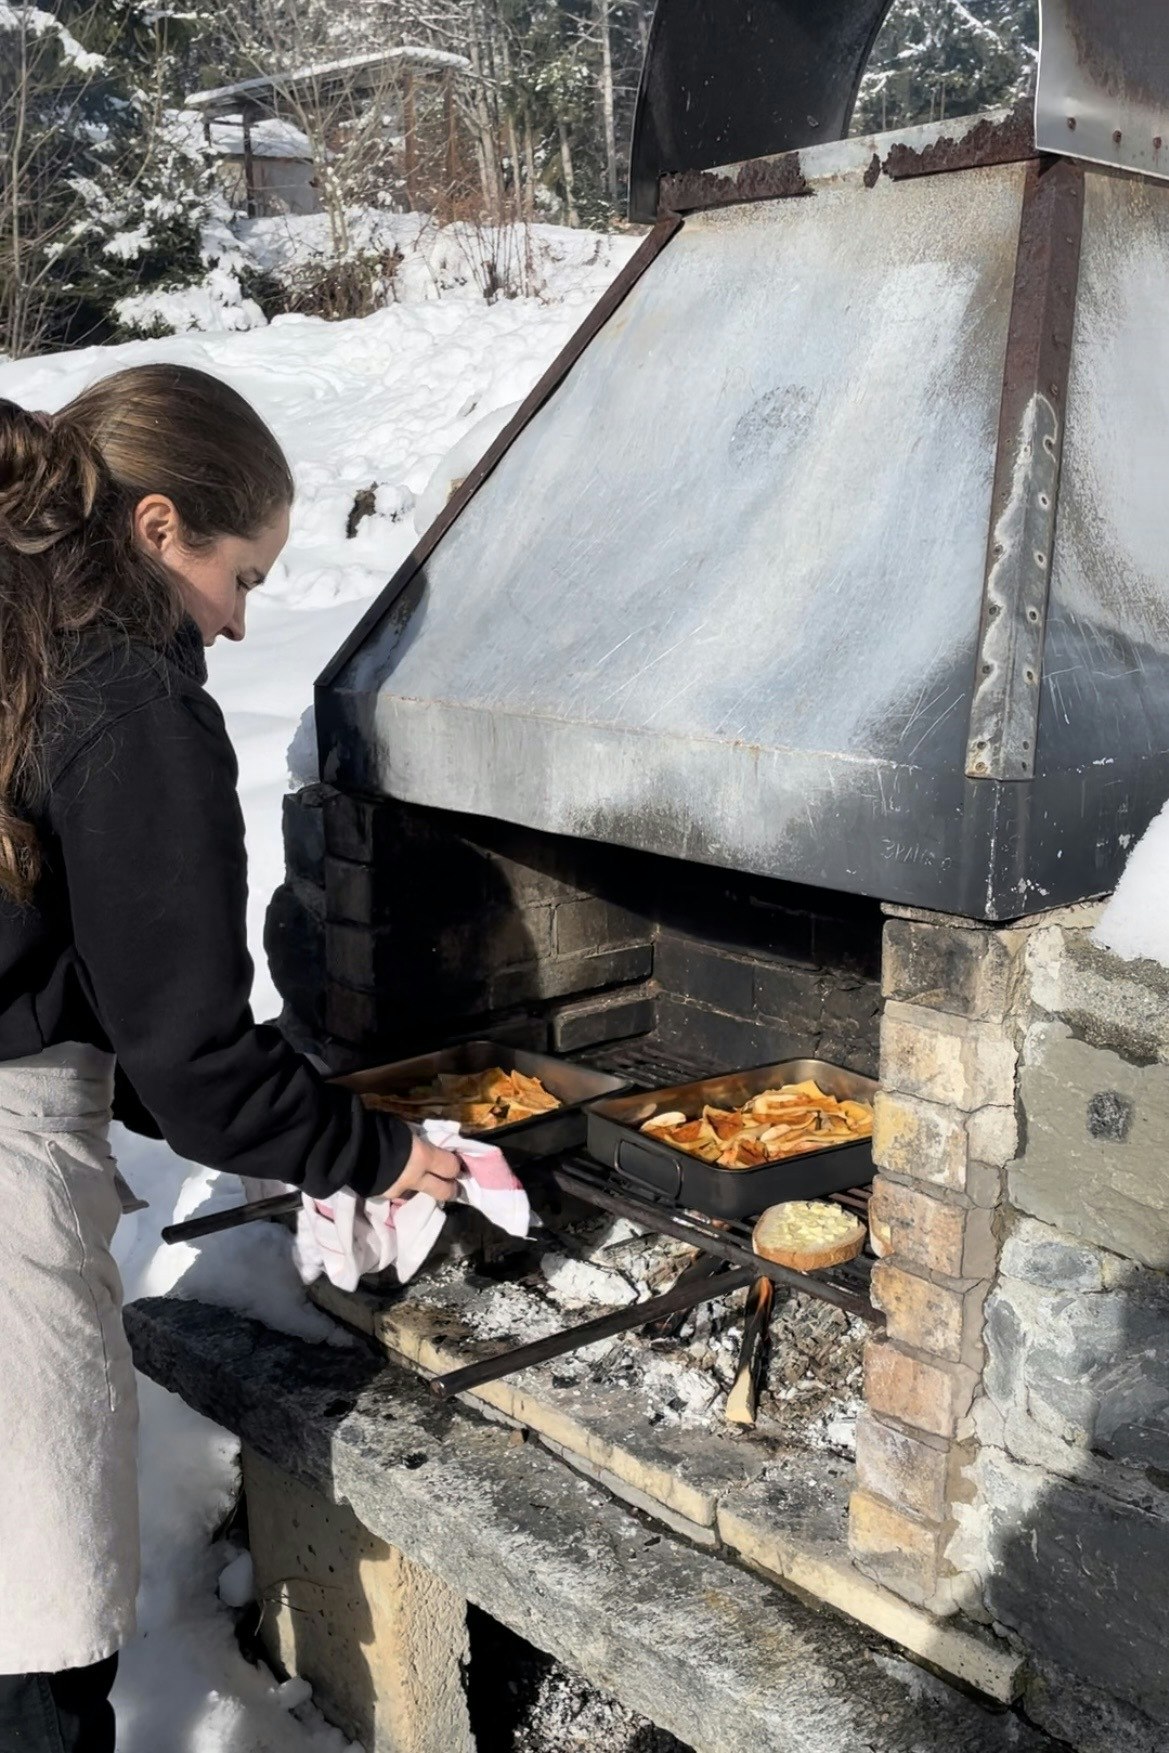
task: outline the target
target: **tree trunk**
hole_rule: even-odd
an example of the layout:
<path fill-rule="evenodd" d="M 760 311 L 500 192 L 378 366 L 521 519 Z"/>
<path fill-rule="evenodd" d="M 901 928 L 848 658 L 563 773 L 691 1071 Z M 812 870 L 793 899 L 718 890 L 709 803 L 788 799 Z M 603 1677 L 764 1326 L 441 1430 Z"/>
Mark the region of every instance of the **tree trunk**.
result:
<path fill-rule="evenodd" d="M 535 197 L 536 175 L 534 155 L 534 145 L 530 118 L 525 111 L 523 130 L 525 176 L 524 199 L 524 216 L 530 222 L 535 219 Z"/>
<path fill-rule="evenodd" d="M 242 131 L 246 216 L 251 219 L 257 217 L 257 198 L 254 155 L 251 129 L 252 113 L 246 105 L 242 108 Z"/>
<path fill-rule="evenodd" d="M 518 139 L 513 116 L 509 112 L 506 119 L 507 138 L 512 180 L 512 217 L 517 220 L 520 216 L 522 201 L 521 174 Z"/>
<path fill-rule="evenodd" d="M 417 203 L 417 164 L 418 160 L 414 77 L 412 72 L 407 71 L 404 78 L 403 93 L 404 167 L 407 202 L 410 211 L 415 211 Z"/>
<path fill-rule="evenodd" d="M 567 222 L 570 227 L 576 227 L 580 222 L 575 203 L 575 185 L 569 131 L 564 119 L 558 116 L 558 127 L 562 175 L 564 184 Z"/>
<path fill-rule="evenodd" d="M 597 0 L 601 45 L 601 93 L 606 163 L 606 186 L 610 201 L 616 206 L 618 196 L 617 179 L 617 161 L 615 128 L 612 51 L 610 28 L 610 0 Z"/>
<path fill-rule="evenodd" d="M 448 70 L 443 77 L 443 106 L 445 146 L 444 178 L 446 189 L 447 218 L 452 217 L 456 203 L 460 173 L 458 148 L 457 121 L 454 98 L 453 74 Z"/>
<path fill-rule="evenodd" d="M 473 13 L 468 22 L 467 54 L 471 64 L 470 95 L 470 116 L 485 205 L 493 221 L 500 224 L 503 220 L 503 205 L 496 133 L 487 97 L 482 48 L 477 18 Z"/>

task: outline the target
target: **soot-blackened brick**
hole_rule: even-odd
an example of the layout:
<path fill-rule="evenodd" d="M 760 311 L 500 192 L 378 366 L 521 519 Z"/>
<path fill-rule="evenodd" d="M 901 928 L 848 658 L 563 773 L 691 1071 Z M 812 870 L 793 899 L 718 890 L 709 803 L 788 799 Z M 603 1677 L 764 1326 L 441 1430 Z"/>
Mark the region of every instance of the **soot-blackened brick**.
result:
<path fill-rule="evenodd" d="M 676 996 L 715 1007 L 727 1013 L 747 1017 L 753 1010 L 755 963 L 678 933 L 663 930 L 655 947 L 654 973 L 663 990 Z"/>
<path fill-rule="evenodd" d="M 560 901 L 555 910 L 555 951 L 558 956 L 594 952 L 636 942 L 650 942 L 654 929 L 643 916 L 604 900 L 595 898 Z"/>
<path fill-rule="evenodd" d="M 655 1025 L 655 1006 L 653 997 L 643 989 L 631 995 L 621 992 L 570 1002 L 553 1010 L 549 1019 L 552 1051 L 565 1054 L 650 1033 Z"/>
<path fill-rule="evenodd" d="M 318 783 L 284 797 L 282 807 L 283 842 L 286 870 L 289 878 L 323 886 L 325 853 L 324 804 L 327 788 Z"/>
<path fill-rule="evenodd" d="M 762 1024 L 754 1020 L 732 1016 L 667 995 L 660 996 L 657 1008 L 658 1038 L 662 1047 L 711 1071 L 740 1069 L 805 1056 L 809 1051 L 808 1037 L 793 1033 L 778 1023 Z"/>

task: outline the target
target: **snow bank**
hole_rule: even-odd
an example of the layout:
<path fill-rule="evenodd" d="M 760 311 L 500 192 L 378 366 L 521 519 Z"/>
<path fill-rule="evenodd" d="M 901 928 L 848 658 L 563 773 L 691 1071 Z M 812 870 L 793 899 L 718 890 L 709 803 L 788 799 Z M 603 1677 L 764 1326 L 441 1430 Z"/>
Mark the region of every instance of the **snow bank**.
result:
<path fill-rule="evenodd" d="M 430 214 L 392 212 L 372 207 L 351 211 L 346 217 L 346 257 L 400 258 L 388 293 L 391 302 L 413 304 L 447 297 L 479 301 L 498 284 L 504 297 L 518 294 L 571 303 L 590 287 L 603 286 L 637 246 L 637 238 L 538 224 L 528 226 L 456 223 L 441 227 Z M 327 213 L 300 215 L 285 214 L 236 221 L 233 228 L 239 252 L 255 265 L 294 285 L 311 269 L 335 261 L 337 251 Z"/>
<path fill-rule="evenodd" d="M 1116 890 L 1094 932 L 1093 942 L 1127 960 L 1147 958 L 1169 967 L 1169 807 L 1168 803 L 1131 853 Z"/>
<path fill-rule="evenodd" d="M 128 296 L 118 301 L 115 307 L 116 316 L 124 328 L 145 334 L 153 332 L 180 335 L 193 332 L 239 332 L 264 326 L 266 319 L 258 303 L 244 295 L 238 276 L 223 265 L 210 269 L 201 284 L 177 289 L 158 288 Z M 137 240 L 137 234 L 119 234 L 106 249 L 125 252 Z M 150 240 L 143 227 L 142 247 Z"/>
<path fill-rule="evenodd" d="M 299 484 L 290 543 L 268 583 L 249 603 L 249 640 L 211 652 L 211 685 L 223 707 L 239 757 L 250 864 L 249 937 L 258 963 L 253 998 L 258 1015 L 273 1015 L 279 1003 L 262 956 L 262 926 L 269 895 L 283 876 L 279 807 L 288 782 L 288 748 L 299 726 L 297 774 L 312 766 L 306 718 L 314 676 L 415 542 L 414 506 L 430 482 L 471 466 L 507 406 L 522 399 L 632 249 L 635 241 L 563 232 L 542 244 L 555 297 L 485 301 L 474 293 L 394 305 L 362 321 L 333 324 L 290 317 L 244 333 L 204 333 L 0 364 L 0 394 L 34 408 L 57 409 L 88 383 L 125 365 L 153 359 L 177 359 L 219 374 L 255 403 L 287 448 Z M 117 1689 L 122 1753 L 345 1753 L 347 1742 L 299 1700 L 304 1688 L 281 1688 L 238 1655 L 230 1612 L 215 1589 L 234 1552 L 210 1541 L 235 1499 L 237 1472 L 235 1441 L 160 1389 L 143 1383 L 141 1461 L 144 1562 L 140 1639 L 125 1653 Z M 240 1200 L 239 1181 L 180 1161 L 164 1147 L 115 1129 L 114 1148 L 129 1182 L 151 1207 L 123 1220 L 116 1246 L 128 1299 L 149 1294 L 191 1295 L 243 1309 L 282 1330 L 333 1343 L 345 1337 L 307 1301 L 291 1265 L 285 1231 L 259 1224 L 191 1247 L 164 1249 L 157 1232 L 170 1221 Z M 375 509 L 350 540 L 344 531 L 355 493 L 375 486 Z"/>

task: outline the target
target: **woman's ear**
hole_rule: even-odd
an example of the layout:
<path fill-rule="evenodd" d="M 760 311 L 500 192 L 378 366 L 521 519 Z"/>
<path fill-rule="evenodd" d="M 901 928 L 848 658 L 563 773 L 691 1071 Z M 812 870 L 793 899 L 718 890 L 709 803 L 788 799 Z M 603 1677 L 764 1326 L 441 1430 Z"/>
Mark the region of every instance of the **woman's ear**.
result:
<path fill-rule="evenodd" d="M 174 502 L 164 495 L 152 494 L 141 499 L 135 507 L 133 515 L 133 530 L 136 545 L 153 559 L 164 564 L 179 542 L 181 523 Z"/>

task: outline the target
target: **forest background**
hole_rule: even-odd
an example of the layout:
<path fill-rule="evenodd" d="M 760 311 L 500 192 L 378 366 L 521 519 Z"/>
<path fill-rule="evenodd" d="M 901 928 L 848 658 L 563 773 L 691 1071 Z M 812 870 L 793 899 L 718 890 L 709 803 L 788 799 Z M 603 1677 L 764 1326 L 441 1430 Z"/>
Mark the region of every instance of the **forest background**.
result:
<path fill-rule="evenodd" d="M 527 227 L 545 223 L 604 230 L 624 225 L 627 163 L 638 79 L 653 0 L 216 0 L 193 0 L 172 9 L 144 0 L 59 0 L 51 9 L 0 0 L 0 357 L 202 327 L 247 327 L 289 310 L 324 316 L 360 316 L 395 297 L 403 234 L 390 216 L 422 213 L 429 225 L 459 227 L 470 272 L 486 299 L 540 291 Z M 862 86 L 853 130 L 869 132 L 1018 101 L 1033 83 L 1037 34 L 1036 0 L 897 0 L 886 21 Z M 191 95 L 256 77 L 288 82 L 278 112 L 311 164 L 320 222 L 285 226 L 282 247 L 253 238 L 215 171 L 200 113 L 184 106 Z M 390 48 L 401 52 L 371 74 L 370 60 Z"/>

